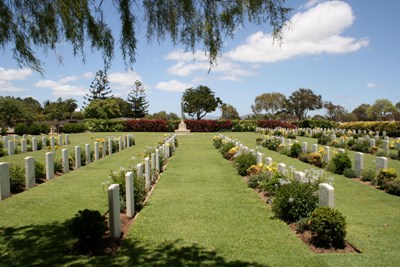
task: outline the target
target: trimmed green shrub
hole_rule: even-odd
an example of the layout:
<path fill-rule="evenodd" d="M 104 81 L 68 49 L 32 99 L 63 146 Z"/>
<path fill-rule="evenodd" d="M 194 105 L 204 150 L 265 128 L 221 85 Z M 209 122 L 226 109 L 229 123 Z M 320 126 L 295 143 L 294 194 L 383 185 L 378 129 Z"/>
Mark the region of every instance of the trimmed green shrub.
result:
<path fill-rule="evenodd" d="M 41 129 L 39 125 L 35 123 L 32 123 L 29 127 L 28 132 L 29 134 L 34 135 L 39 135 L 41 133 Z"/>
<path fill-rule="evenodd" d="M 85 123 L 70 123 L 68 124 L 64 124 L 62 130 L 65 133 L 81 133 L 85 131 L 86 131 L 86 127 Z"/>
<path fill-rule="evenodd" d="M 300 218 L 297 222 L 297 232 L 302 233 L 308 230 L 309 230 L 309 225 L 310 217 L 303 217 L 305 218 Z"/>
<path fill-rule="evenodd" d="M 279 140 L 275 138 L 271 139 L 268 139 L 264 141 L 266 142 L 262 143 L 262 146 L 268 148 L 270 150 L 277 151 L 280 144 L 280 140 Z"/>
<path fill-rule="evenodd" d="M 333 247 L 338 248 L 343 248 L 345 245 L 346 227 L 346 223 L 345 218 L 338 210 L 327 207 L 319 207 L 314 210 L 311 216 L 310 223 L 309 227 L 315 236 L 312 238 L 312 242 L 317 246 L 327 248 Z"/>
<path fill-rule="evenodd" d="M 296 142 L 297 143 L 292 144 L 292 145 L 290 149 L 290 156 L 296 158 L 299 156 L 302 151 L 302 145 Z"/>
<path fill-rule="evenodd" d="M 239 175 L 243 176 L 247 175 L 247 171 L 251 166 L 256 164 L 256 156 L 252 153 L 248 152 L 250 153 L 243 153 L 239 155 L 235 158 L 235 165 Z"/>
<path fill-rule="evenodd" d="M 354 172 L 356 171 L 350 168 L 346 168 L 343 172 L 343 175 L 348 178 L 356 178 L 357 176 L 356 172 Z"/>
<path fill-rule="evenodd" d="M 255 174 L 250 176 L 247 182 L 248 187 L 252 188 L 254 189 L 259 187 L 261 182 L 264 181 L 266 181 L 268 178 L 266 173 L 258 173 L 260 174 Z"/>
<path fill-rule="evenodd" d="M 277 218 L 289 223 L 297 221 L 301 218 L 310 216 L 313 210 L 317 207 L 318 203 L 318 183 L 304 183 L 296 181 L 291 181 L 291 182 L 281 185 L 275 193 L 275 197 L 272 203 L 272 210 Z"/>
<path fill-rule="evenodd" d="M 368 168 L 363 170 L 362 169 L 361 176 L 362 177 L 360 177 L 362 181 L 373 181 L 375 179 L 376 175 L 376 170 L 374 165 L 373 165 Z"/>
<path fill-rule="evenodd" d="M 385 187 L 385 189 L 387 193 L 395 195 L 400 196 L 400 180 L 398 177 L 397 179 L 390 181 L 386 182 Z"/>
<path fill-rule="evenodd" d="M 70 219 L 67 223 L 67 225 L 72 235 L 77 238 L 82 242 L 87 243 L 92 243 L 102 239 L 107 229 L 106 219 L 101 215 L 99 211 L 93 210 L 85 209 L 78 211 L 74 218 Z"/>
<path fill-rule="evenodd" d="M 330 144 L 332 140 L 329 136 L 325 135 L 320 135 L 322 136 L 318 137 L 318 144 L 322 145 L 326 145 Z"/>
<path fill-rule="evenodd" d="M 344 170 L 347 169 L 351 169 L 352 166 L 351 161 L 347 153 L 339 153 L 335 155 L 332 160 L 331 159 L 333 169 L 332 171 L 336 174 L 343 174 Z"/>
<path fill-rule="evenodd" d="M 269 193 L 270 195 L 274 195 L 276 191 L 281 186 L 280 181 L 286 179 L 285 175 L 279 172 L 275 172 L 271 173 L 267 172 L 266 179 L 261 181 L 260 184 L 259 188 L 264 191 Z"/>
<path fill-rule="evenodd" d="M 220 152 L 223 156 L 224 157 L 226 157 L 227 154 L 231 148 L 235 147 L 235 144 L 232 142 L 228 142 L 226 143 L 222 143 L 222 145 L 219 150 Z"/>
<path fill-rule="evenodd" d="M 375 180 L 374 179 L 374 184 L 375 184 L 380 187 L 380 188 L 385 189 L 386 183 L 387 183 L 396 179 L 397 177 L 396 170 L 393 168 L 390 168 L 386 169 L 381 169 L 378 174 Z"/>
<path fill-rule="evenodd" d="M 46 177 L 45 167 L 44 164 L 41 163 L 37 161 L 34 162 L 35 166 L 35 178 L 37 182 L 39 180 Z"/>
<path fill-rule="evenodd" d="M 20 193 L 20 192 L 24 191 L 25 187 L 25 171 L 23 167 L 19 165 L 15 164 L 10 164 L 10 190 L 12 194 Z"/>
<path fill-rule="evenodd" d="M 24 123 L 19 123 L 15 125 L 14 130 L 15 134 L 19 135 L 28 134 L 28 130 L 29 130 L 28 126 Z"/>

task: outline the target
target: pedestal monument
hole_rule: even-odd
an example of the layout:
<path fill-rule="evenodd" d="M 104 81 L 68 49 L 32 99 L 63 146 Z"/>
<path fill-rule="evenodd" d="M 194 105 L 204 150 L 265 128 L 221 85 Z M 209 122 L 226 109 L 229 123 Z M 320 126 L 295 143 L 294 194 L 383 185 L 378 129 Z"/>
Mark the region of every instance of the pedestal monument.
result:
<path fill-rule="evenodd" d="M 185 117 L 184 116 L 184 110 L 183 97 L 181 100 L 181 123 L 180 121 L 178 130 L 175 130 L 175 133 L 180 134 L 189 134 L 190 132 L 189 128 L 188 130 L 184 121 Z"/>

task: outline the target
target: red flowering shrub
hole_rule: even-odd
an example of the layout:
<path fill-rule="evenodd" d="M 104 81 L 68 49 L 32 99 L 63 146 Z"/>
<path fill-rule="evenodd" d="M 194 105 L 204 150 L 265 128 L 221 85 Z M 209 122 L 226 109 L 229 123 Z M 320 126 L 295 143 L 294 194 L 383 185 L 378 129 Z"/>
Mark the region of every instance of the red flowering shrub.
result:
<path fill-rule="evenodd" d="M 142 119 L 140 120 L 130 120 L 126 121 L 126 127 L 127 131 L 138 132 L 166 132 L 168 128 L 168 121 L 164 120 L 156 120 Z"/>

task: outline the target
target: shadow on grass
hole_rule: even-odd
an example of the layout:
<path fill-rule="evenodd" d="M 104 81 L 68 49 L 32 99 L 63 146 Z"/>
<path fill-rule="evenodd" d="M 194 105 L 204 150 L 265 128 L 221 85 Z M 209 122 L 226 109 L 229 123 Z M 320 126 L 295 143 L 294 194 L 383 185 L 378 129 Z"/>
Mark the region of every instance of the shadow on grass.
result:
<path fill-rule="evenodd" d="M 68 255 L 68 251 L 75 240 L 71 237 L 65 224 L 56 222 L 44 225 L 34 225 L 19 227 L 0 227 L 0 266 L 59 266 L 63 265 L 74 266 L 156 266 L 161 267 L 174 266 L 172 267 L 195 266 L 246 267 L 246 266 L 263 267 L 267 266 L 256 263 L 240 261 L 228 261 L 216 252 L 202 247 L 196 244 L 189 245 L 185 244 L 182 240 L 178 240 L 162 243 L 157 246 L 143 243 L 139 241 L 129 239 L 125 239 L 122 246 L 116 256 L 103 256 L 93 257 Z"/>
<path fill-rule="evenodd" d="M 187 266 L 188 267 L 197 266 L 204 267 L 209 266 L 232 267 L 244 267 L 248 266 L 261 267 L 266 267 L 266 265 L 261 265 L 257 263 L 240 261 L 229 261 L 218 255 L 217 252 L 204 248 L 196 244 L 188 245 L 183 244 L 182 240 L 177 240 L 168 242 L 164 242 L 155 247 L 147 245 L 137 241 L 128 239 L 124 240 L 123 245 L 116 258 L 107 263 L 102 259 L 97 259 L 93 262 L 90 262 L 94 265 L 121 266 L 136 266 L 179 267 Z"/>
<path fill-rule="evenodd" d="M 1 266 L 15 266 L 52 265 L 57 265 L 61 264 L 67 260 L 63 257 L 68 249 L 68 243 L 71 239 L 68 230 L 64 224 L 55 222 L 44 225 L 33 225 L 18 227 L 0 227 L 0 258 Z"/>

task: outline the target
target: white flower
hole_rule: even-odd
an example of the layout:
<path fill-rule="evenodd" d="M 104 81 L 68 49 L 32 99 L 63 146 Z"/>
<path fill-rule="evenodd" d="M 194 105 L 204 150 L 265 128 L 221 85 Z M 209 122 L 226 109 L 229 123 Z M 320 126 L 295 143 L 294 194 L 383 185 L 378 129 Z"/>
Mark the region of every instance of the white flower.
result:
<path fill-rule="evenodd" d="M 289 203 L 292 203 L 294 200 L 291 196 L 288 200 Z"/>

